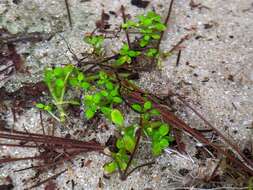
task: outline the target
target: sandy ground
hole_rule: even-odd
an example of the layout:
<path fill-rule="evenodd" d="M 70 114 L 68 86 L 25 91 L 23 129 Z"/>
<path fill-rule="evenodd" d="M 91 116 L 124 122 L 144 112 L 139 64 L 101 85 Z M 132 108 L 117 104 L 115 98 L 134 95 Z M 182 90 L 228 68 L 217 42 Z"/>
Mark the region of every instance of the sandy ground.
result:
<path fill-rule="evenodd" d="M 149 73 L 142 73 L 141 86 L 159 93 L 169 88 L 183 95 L 211 122 L 227 135 L 237 140 L 238 144 L 243 147 L 248 140 L 252 140 L 253 104 L 253 14 L 253 2 L 249 0 L 196 0 L 195 3 L 201 3 L 202 6 L 191 8 L 189 0 L 176 0 L 171 21 L 162 44 L 162 50 L 167 51 L 184 36 L 190 34 L 191 38 L 184 43 L 180 64 L 176 66 L 176 54 L 166 60 L 160 70 Z M 20 32 L 48 32 L 57 33 L 50 41 L 33 44 L 27 43 L 17 43 L 18 52 L 24 56 L 25 64 L 32 75 L 17 73 L 0 83 L 0 86 L 4 86 L 10 91 L 14 91 L 20 87 L 22 82 L 35 82 L 41 80 L 43 68 L 47 66 L 64 64 L 72 62 L 73 58 L 61 36 L 63 36 L 78 56 L 88 48 L 82 40 L 84 33 L 93 31 L 95 21 L 99 19 L 102 10 L 119 12 L 120 5 L 124 5 L 128 13 L 133 16 L 154 8 L 163 15 L 168 10 L 169 0 L 153 0 L 146 9 L 141 9 L 131 5 L 130 0 L 96 0 L 88 1 L 74 0 L 70 1 L 70 5 L 73 24 L 73 29 L 69 28 L 64 0 L 24 0 L 18 1 L 0 0 L 0 28 L 5 28 L 14 34 Z M 92 153 L 87 155 L 83 155 L 76 159 L 72 168 L 73 172 L 69 172 L 58 177 L 56 181 L 60 189 L 71 189 L 71 185 L 68 181 L 73 179 L 76 184 L 75 189 L 97 189 L 100 177 L 103 189 L 168 189 L 180 188 L 187 180 L 178 171 L 183 169 L 196 170 L 201 163 L 193 157 L 183 157 L 166 153 L 157 159 L 157 164 L 149 168 L 145 168 L 133 174 L 126 181 L 121 182 L 116 175 L 109 180 L 103 178 L 102 165 L 108 159 L 98 154 Z M 19 162 L 14 164 L 10 164 L 0 168 L 0 177 L 11 175 L 16 189 L 24 189 L 22 180 L 34 172 L 27 172 L 13 173 L 14 169 L 28 166 L 28 162 Z M 33 108 L 24 112 L 15 123 L 15 127 L 21 129 L 23 125 L 31 131 L 38 131 L 39 114 L 37 110 Z M 198 128 L 203 127 L 203 123 L 188 109 L 179 105 L 178 115 L 185 119 L 190 125 Z M 1 147 L 0 155 L 10 154 L 14 156 L 32 154 L 30 151 L 23 151 Z M 93 160 L 88 168 L 80 168 L 80 158 Z M 121 17 L 110 16 L 110 22 L 114 27 L 121 22 Z M 117 49 L 120 43 L 107 40 L 108 49 Z M 9 125 L 13 125 L 12 114 L 10 110 L 4 113 Z M 194 155 L 196 142 L 192 141 L 189 145 L 189 154 Z M 110 134 L 102 134 L 98 139 L 103 143 Z"/>

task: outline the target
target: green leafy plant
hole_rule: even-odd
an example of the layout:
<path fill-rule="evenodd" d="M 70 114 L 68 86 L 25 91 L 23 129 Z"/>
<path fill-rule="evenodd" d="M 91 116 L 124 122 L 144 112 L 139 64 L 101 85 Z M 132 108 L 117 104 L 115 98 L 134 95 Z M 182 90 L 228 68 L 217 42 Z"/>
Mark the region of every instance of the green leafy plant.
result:
<path fill-rule="evenodd" d="M 170 135 L 169 125 L 159 120 L 152 120 L 156 117 L 160 115 L 159 111 L 155 109 L 150 101 L 146 101 L 143 105 L 137 104 L 132 104 L 132 109 L 140 113 L 141 126 L 136 124 L 132 125 L 128 127 L 120 128 L 121 133 L 121 137 L 117 139 L 116 146 L 119 150 L 117 152 L 113 152 L 111 156 L 114 160 L 104 165 L 104 169 L 108 175 L 109 174 L 119 170 L 124 173 L 123 174 L 127 175 L 127 169 L 129 164 L 130 156 L 128 155 L 134 154 L 134 151 L 137 145 L 137 138 L 136 131 L 141 130 L 141 134 L 144 134 L 147 138 L 151 140 L 151 148 L 153 156 L 159 156 L 165 148 L 167 148 L 173 139 Z"/>
<path fill-rule="evenodd" d="M 139 51 L 137 51 L 131 50 L 127 44 L 124 44 L 120 50 L 119 54 L 120 54 L 119 58 L 116 60 L 116 64 L 119 65 L 121 65 L 127 63 L 131 63 L 133 58 L 134 58 L 141 54 Z"/>
<path fill-rule="evenodd" d="M 51 103 L 51 104 L 36 103 L 36 107 L 42 109 L 46 111 L 56 119 L 57 121 L 64 122 L 66 117 L 66 114 L 64 110 L 64 107 L 69 104 L 78 105 L 80 104 L 79 101 L 74 100 L 70 99 L 67 99 L 66 95 L 71 83 L 74 87 L 74 81 L 75 81 L 82 86 L 85 82 L 82 81 L 83 76 L 82 75 L 76 68 L 71 65 L 66 65 L 68 66 L 52 68 L 47 68 L 44 73 L 44 81 L 46 84 L 53 99 Z M 55 108 L 58 112 L 58 114 L 54 114 Z"/>
<path fill-rule="evenodd" d="M 144 47 L 148 45 L 149 44 L 151 40 L 159 40 L 161 34 L 159 33 L 165 30 L 166 30 L 166 26 L 162 23 L 161 18 L 160 16 L 153 11 L 151 11 L 147 13 L 148 14 L 138 16 L 137 18 L 138 18 L 137 22 L 130 20 L 123 24 L 122 25 L 123 28 L 126 29 L 131 29 L 129 28 L 135 29 L 142 35 L 139 45 L 142 47 Z M 152 50 L 153 52 L 154 54 L 154 50 Z"/>
<path fill-rule="evenodd" d="M 169 135 L 169 128 L 168 124 L 161 122 L 163 121 L 158 120 L 154 120 L 154 118 L 160 115 L 159 111 L 154 108 L 153 107 L 151 102 L 150 101 L 146 101 L 143 105 L 137 104 L 133 104 L 132 107 L 135 111 L 137 111 L 142 114 L 140 115 L 143 125 L 143 133 L 151 140 L 152 144 L 152 152 L 154 156 L 157 156 L 161 154 L 162 150 L 168 147 L 170 142 L 174 139 Z"/>
<path fill-rule="evenodd" d="M 105 164 L 104 167 L 106 174 L 110 174 L 116 171 L 117 170 L 119 170 L 124 173 L 127 168 L 130 158 L 130 156 L 128 155 L 132 154 L 135 148 L 136 144 L 136 132 L 139 127 L 138 125 L 133 125 L 131 126 L 122 128 L 121 131 L 121 137 L 117 139 L 116 146 L 118 150 L 117 152 L 113 152 L 111 155 L 113 159 L 114 160 L 110 162 Z"/>
<path fill-rule="evenodd" d="M 141 55 L 151 58 L 158 56 L 158 50 L 151 47 L 153 41 L 160 39 L 161 32 L 166 29 L 165 25 L 161 23 L 161 17 L 151 10 L 147 14 L 138 16 L 137 22 L 132 21 L 128 21 L 121 26 L 127 30 L 132 28 L 138 31 L 141 35 L 139 42 L 139 51 L 129 47 L 129 44 L 124 43 L 116 57 L 114 65 L 110 65 L 110 62 L 106 65 L 105 61 L 100 64 L 91 66 L 95 68 L 93 72 L 86 72 L 90 69 L 84 71 L 83 73 L 81 69 L 71 65 L 67 65 L 63 67 L 47 68 L 44 73 L 44 80 L 50 92 L 52 99 L 48 104 L 38 103 L 35 106 L 46 111 L 59 121 L 64 122 L 67 116 L 66 109 L 69 104 L 83 107 L 85 119 L 89 120 L 97 116 L 102 116 L 107 119 L 116 126 L 118 134 L 115 146 L 117 150 L 110 153 L 112 160 L 104 165 L 104 170 L 108 175 L 118 170 L 121 174 L 121 178 L 124 179 L 132 172 L 129 169 L 136 153 L 137 148 L 144 138 L 151 142 L 151 151 L 154 156 L 159 156 L 169 145 L 173 139 L 170 135 L 170 126 L 161 120 L 160 113 L 155 107 L 152 102 L 147 99 L 143 94 L 145 101 L 142 105 L 137 103 L 130 104 L 121 96 L 123 87 L 123 92 L 131 92 L 131 87 L 126 88 L 121 82 L 121 77 L 125 80 L 129 82 L 124 72 L 115 74 L 122 65 L 132 63 L 135 58 Z M 93 53 L 90 57 L 103 57 L 103 50 L 104 36 L 100 35 L 91 35 L 85 37 L 84 41 L 93 47 Z M 133 110 L 138 113 L 139 123 L 132 123 L 126 126 L 124 116 L 120 108 L 125 101 L 124 105 L 129 107 Z M 78 99 L 72 98 L 77 94 L 76 92 L 82 93 L 82 99 L 78 93 Z"/>
<path fill-rule="evenodd" d="M 122 99 L 119 94 L 119 87 L 118 85 L 113 83 L 111 78 L 104 72 L 100 71 L 98 75 L 98 79 L 96 82 L 96 87 L 95 85 L 96 90 L 93 94 L 89 94 L 84 96 L 85 114 L 86 118 L 89 119 L 93 118 L 96 112 L 101 112 L 105 115 L 104 116 L 118 125 L 123 125 L 123 117 L 120 111 L 114 108 L 114 104 L 115 105 L 122 103 Z"/>

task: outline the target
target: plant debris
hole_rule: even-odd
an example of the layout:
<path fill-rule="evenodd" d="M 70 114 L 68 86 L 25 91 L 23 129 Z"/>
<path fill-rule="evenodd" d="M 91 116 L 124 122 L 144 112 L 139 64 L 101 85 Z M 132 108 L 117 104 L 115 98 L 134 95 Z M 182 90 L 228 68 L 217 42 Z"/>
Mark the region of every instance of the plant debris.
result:
<path fill-rule="evenodd" d="M 98 31 L 103 31 L 108 29 L 110 28 L 110 24 L 108 22 L 110 18 L 110 15 L 104 12 L 104 10 L 102 10 L 101 16 L 100 20 L 97 20 L 96 23 L 96 27 L 100 30 Z"/>
<path fill-rule="evenodd" d="M 149 1 L 139 0 L 131 0 L 131 4 L 138 7 L 139 8 L 146 8 L 149 4 L 150 2 Z"/>
<path fill-rule="evenodd" d="M 8 176 L 3 179 L 1 179 L 0 190 L 12 190 L 14 187 L 12 180 L 10 176 Z"/>
<path fill-rule="evenodd" d="M 0 50 L 0 81 L 3 80 L 8 77 L 15 71 L 20 72 L 24 71 L 23 65 L 23 61 L 20 55 L 18 54 L 14 45 L 14 44 L 9 43 L 11 44 L 3 45 L 2 48 Z"/>

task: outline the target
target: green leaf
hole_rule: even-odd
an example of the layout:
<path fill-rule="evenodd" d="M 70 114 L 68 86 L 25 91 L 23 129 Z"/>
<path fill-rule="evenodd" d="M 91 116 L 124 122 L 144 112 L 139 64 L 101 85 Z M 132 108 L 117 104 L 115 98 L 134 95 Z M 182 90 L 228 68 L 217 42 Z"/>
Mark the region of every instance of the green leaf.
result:
<path fill-rule="evenodd" d="M 91 85 L 87 82 L 83 82 L 82 81 L 81 86 L 84 90 L 88 90 L 90 86 Z"/>
<path fill-rule="evenodd" d="M 121 149 L 125 147 L 125 145 L 123 139 L 117 139 L 116 146 L 118 149 Z"/>
<path fill-rule="evenodd" d="M 73 79 L 69 79 L 69 84 L 74 87 L 77 87 L 78 85 L 79 84 L 77 79 L 75 78 L 71 78 Z"/>
<path fill-rule="evenodd" d="M 105 90 L 101 90 L 101 92 L 100 92 L 102 96 L 106 97 L 110 94 Z"/>
<path fill-rule="evenodd" d="M 123 142 L 124 140 L 126 150 L 132 153 L 135 147 L 135 139 L 127 135 L 124 135 L 123 138 Z"/>
<path fill-rule="evenodd" d="M 148 112 L 144 114 L 143 117 L 146 121 L 150 120 L 151 116 Z"/>
<path fill-rule="evenodd" d="M 150 39 L 150 35 L 144 35 L 143 39 L 146 41 L 149 41 Z"/>
<path fill-rule="evenodd" d="M 153 142 L 152 145 L 152 154 L 155 156 L 157 156 L 161 154 L 162 150 L 162 148 L 161 148 L 159 143 L 157 142 Z"/>
<path fill-rule="evenodd" d="M 158 34 L 153 34 L 151 35 L 153 39 L 157 40 L 160 39 L 160 35 Z"/>
<path fill-rule="evenodd" d="M 67 65 L 62 68 L 64 73 L 64 75 L 66 75 L 71 72 L 73 71 L 73 66 L 71 65 Z"/>
<path fill-rule="evenodd" d="M 119 56 L 121 57 L 117 59 L 116 62 L 118 65 L 121 65 L 127 62 L 128 58 L 128 56 Z"/>
<path fill-rule="evenodd" d="M 112 122 L 116 124 L 117 125 L 122 126 L 124 121 L 124 119 L 120 111 L 116 109 L 113 109 L 111 113 L 111 116 Z"/>
<path fill-rule="evenodd" d="M 151 109 L 152 107 L 152 103 L 149 101 L 148 101 L 144 103 L 144 109 L 145 111 Z"/>
<path fill-rule="evenodd" d="M 164 149 L 168 147 L 169 145 L 169 143 L 167 139 L 163 138 L 162 138 L 159 143 L 159 144 L 162 150 L 163 149 Z"/>
<path fill-rule="evenodd" d="M 150 42 L 144 39 L 141 39 L 140 44 L 141 47 L 144 47 Z"/>
<path fill-rule="evenodd" d="M 136 23 L 130 20 L 126 22 L 127 23 L 122 24 L 122 28 L 127 29 L 131 27 L 133 27 L 137 24 Z"/>
<path fill-rule="evenodd" d="M 41 103 L 36 103 L 36 105 L 35 106 L 40 109 L 44 109 L 45 105 Z"/>
<path fill-rule="evenodd" d="M 152 19 L 145 18 L 142 22 L 142 23 L 144 26 L 148 26 L 152 24 Z"/>
<path fill-rule="evenodd" d="M 117 165 L 116 162 L 111 162 L 104 165 L 104 170 L 107 174 L 111 174 L 112 173 L 117 169 Z"/>
<path fill-rule="evenodd" d="M 130 56 L 125 56 L 127 57 L 126 61 L 127 63 L 131 63 L 132 60 Z"/>
<path fill-rule="evenodd" d="M 63 71 L 64 70 L 60 67 L 56 67 L 53 71 L 54 75 L 56 76 L 60 76 L 64 74 Z"/>
<path fill-rule="evenodd" d="M 113 97 L 118 95 L 119 94 L 118 90 L 118 86 L 116 87 L 110 92 L 110 96 L 112 96 Z"/>
<path fill-rule="evenodd" d="M 127 161 L 128 163 L 129 159 L 126 153 L 125 149 L 120 149 L 118 153 L 115 155 L 115 159 L 118 163 L 121 170 L 125 170 L 127 166 Z"/>
<path fill-rule="evenodd" d="M 93 95 L 93 99 L 94 103 L 98 104 L 99 102 L 100 104 L 101 98 L 101 94 L 99 93 L 97 93 Z"/>
<path fill-rule="evenodd" d="M 150 123 L 150 127 L 155 128 L 156 128 L 160 127 L 163 123 L 160 121 L 157 121 Z"/>
<path fill-rule="evenodd" d="M 88 120 L 94 117 L 95 113 L 93 110 L 89 109 L 88 108 L 85 112 L 85 115 Z"/>
<path fill-rule="evenodd" d="M 120 169 L 124 171 L 126 169 L 127 165 L 127 163 L 123 160 L 118 160 L 119 165 Z"/>
<path fill-rule="evenodd" d="M 57 87 L 61 87 L 61 89 L 64 85 L 64 81 L 61 79 L 57 79 L 55 83 Z"/>
<path fill-rule="evenodd" d="M 111 115 L 112 109 L 107 107 L 103 107 L 102 106 L 101 111 L 105 116 L 106 118 L 110 119 L 111 117 Z"/>
<path fill-rule="evenodd" d="M 162 124 L 159 128 L 159 132 L 161 136 L 164 136 L 168 134 L 169 130 L 169 128 L 167 124 Z"/>
<path fill-rule="evenodd" d="M 135 111 L 140 112 L 142 111 L 142 109 L 141 105 L 134 103 L 136 104 L 132 104 L 131 106 Z"/>
<path fill-rule="evenodd" d="M 134 57 L 138 56 L 140 52 L 135 51 L 131 50 L 128 52 L 128 54 L 130 57 Z"/>
<path fill-rule="evenodd" d="M 102 71 L 100 71 L 99 74 L 100 79 L 103 80 L 107 79 L 108 78 L 106 73 Z"/>
<path fill-rule="evenodd" d="M 157 49 L 152 48 L 148 50 L 146 54 L 148 57 L 154 57 L 157 53 Z"/>
<path fill-rule="evenodd" d="M 122 103 L 122 98 L 118 97 L 114 97 L 113 100 L 113 102 L 118 103 Z"/>
<path fill-rule="evenodd" d="M 155 28 L 160 31 L 162 31 L 166 30 L 166 26 L 164 25 L 165 24 L 159 23 L 155 25 Z"/>
<path fill-rule="evenodd" d="M 157 13 L 156 13 L 153 11 L 149 11 L 146 16 L 149 18 L 154 18 L 158 16 Z"/>
<path fill-rule="evenodd" d="M 146 130 L 148 136 L 150 137 L 152 135 L 153 131 L 154 130 L 150 127 L 147 127 Z"/>
<path fill-rule="evenodd" d="M 83 81 L 84 79 L 84 74 L 80 72 L 80 74 L 79 72 L 77 78 L 78 80 L 79 81 Z"/>
<path fill-rule="evenodd" d="M 106 82 L 105 85 L 108 90 L 112 90 L 114 87 L 113 83 L 111 82 Z"/>
<path fill-rule="evenodd" d="M 160 112 L 156 109 L 152 109 L 149 113 L 153 116 L 159 116 L 160 114 Z"/>
<path fill-rule="evenodd" d="M 51 111 L 52 109 L 53 108 L 49 105 L 45 105 L 43 109 L 46 111 Z"/>
<path fill-rule="evenodd" d="M 47 68 L 44 73 L 44 80 L 46 83 L 50 83 L 53 79 L 54 75 L 53 77 L 53 72 L 51 68 Z"/>
<path fill-rule="evenodd" d="M 93 98 L 93 96 L 91 95 L 87 95 L 84 97 L 85 103 L 89 103 L 92 102 Z"/>
<path fill-rule="evenodd" d="M 157 142 L 159 142 L 161 138 L 161 136 L 159 132 L 160 131 L 154 130 L 152 134 L 152 141 Z"/>
<path fill-rule="evenodd" d="M 127 45 L 126 43 L 124 44 L 123 45 L 121 48 L 119 53 L 122 55 L 126 55 L 128 53 L 129 49 L 128 43 Z"/>

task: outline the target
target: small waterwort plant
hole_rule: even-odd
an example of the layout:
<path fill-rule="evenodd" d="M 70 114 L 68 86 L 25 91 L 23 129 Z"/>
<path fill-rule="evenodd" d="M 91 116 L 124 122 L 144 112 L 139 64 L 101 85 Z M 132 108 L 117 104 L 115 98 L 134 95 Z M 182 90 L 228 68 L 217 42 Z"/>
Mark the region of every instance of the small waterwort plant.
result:
<path fill-rule="evenodd" d="M 79 102 L 74 100 L 69 99 L 71 100 L 66 99 L 66 93 L 68 89 L 68 84 L 70 80 L 71 77 L 73 77 L 74 70 L 75 70 L 73 66 L 72 65 L 68 65 L 64 67 L 51 68 L 47 68 L 44 73 L 44 81 L 46 84 L 48 88 L 52 98 L 52 101 L 48 104 L 39 103 L 35 106 L 46 111 L 56 119 L 57 121 L 64 122 L 66 117 L 66 112 L 65 114 L 64 107 L 68 104 L 79 105 Z M 57 109 L 58 114 L 55 114 L 53 110 Z"/>
<path fill-rule="evenodd" d="M 164 149 L 168 147 L 173 140 L 170 134 L 170 126 L 162 121 L 160 112 L 156 109 L 151 101 L 143 94 L 145 101 L 143 104 L 137 103 L 128 103 L 122 95 L 122 92 L 127 93 L 133 89 L 122 84 L 122 80 L 131 83 L 126 76 L 119 70 L 125 68 L 124 65 L 132 64 L 134 59 L 141 55 L 149 59 L 157 56 L 157 49 L 153 48 L 152 43 L 160 39 L 160 32 L 165 30 L 166 26 L 162 22 L 160 16 L 151 10 L 146 14 L 138 16 L 137 22 L 129 20 L 121 26 L 126 30 L 134 29 L 138 31 L 140 35 L 138 42 L 140 46 L 138 50 L 131 48 L 129 43 L 124 43 L 112 62 L 103 61 L 103 64 L 98 64 L 94 66 L 95 70 L 85 70 L 86 67 L 80 67 L 69 65 L 52 68 L 47 68 L 44 73 L 44 81 L 48 88 L 51 96 L 51 101 L 48 103 L 37 103 L 36 107 L 44 110 L 54 117 L 58 121 L 64 124 L 68 115 L 67 111 L 68 105 L 80 106 L 83 111 L 86 120 L 92 120 L 95 116 L 105 118 L 114 125 L 118 133 L 114 151 L 110 151 L 109 155 L 112 160 L 104 165 L 104 170 L 107 175 L 119 171 L 121 179 L 126 179 L 129 174 L 136 169 L 131 166 L 136 165 L 133 161 L 139 145 L 145 141 L 150 141 L 150 150 L 155 157 L 160 155 Z M 94 56 L 103 58 L 104 36 L 93 34 L 85 37 L 85 42 L 92 46 Z M 125 124 L 125 113 L 121 109 L 125 107 L 132 109 L 137 115 L 138 123 Z"/>
<path fill-rule="evenodd" d="M 141 38 L 139 42 L 139 45 L 142 47 L 148 46 L 152 40 L 159 40 L 161 36 L 160 32 L 166 30 L 166 26 L 162 23 L 161 18 L 158 14 L 153 11 L 149 11 L 147 14 L 141 15 L 140 14 L 137 18 L 139 19 L 136 21 L 129 20 L 121 26 L 125 29 L 134 29 L 138 31 L 141 35 Z M 153 50 L 150 51 L 154 51 L 154 48 Z"/>

